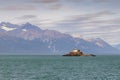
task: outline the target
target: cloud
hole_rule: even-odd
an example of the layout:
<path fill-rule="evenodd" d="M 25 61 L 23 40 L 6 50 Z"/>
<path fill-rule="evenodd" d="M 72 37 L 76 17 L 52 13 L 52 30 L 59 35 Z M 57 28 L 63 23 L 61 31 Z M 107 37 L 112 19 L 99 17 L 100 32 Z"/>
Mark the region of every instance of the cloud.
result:
<path fill-rule="evenodd" d="M 114 38 L 119 39 L 115 36 L 118 34 L 120 35 L 119 33 L 120 21 L 119 6 L 120 0 L 0 0 L 1 21 L 2 20 L 6 21 L 23 22 L 29 22 L 34 23 L 39 25 L 43 28 L 42 26 L 44 25 L 46 29 L 53 29 L 72 34 L 78 36 L 80 34 L 86 37 L 99 37 L 99 36 L 107 39 L 108 41 L 108 37 L 105 35 L 113 35 Z M 44 19 L 51 19 L 49 20 L 40 21 Z M 35 15 L 32 15 L 33 11 Z M 15 17 L 16 17 L 14 20 L 12 19 Z M 8 11 L 10 11 L 9 13 L 8 15 Z M 24 16 L 19 16 L 22 15 Z M 27 14 L 29 15 L 26 15 Z"/>
<path fill-rule="evenodd" d="M 23 6 L 19 5 L 13 5 L 11 6 L 5 6 L 1 8 L 0 9 L 1 10 L 11 11 L 15 11 L 28 10 L 35 10 L 36 8 L 34 6 L 30 5 L 21 5 Z"/>
<path fill-rule="evenodd" d="M 61 2 L 63 1 L 57 0 L 28 0 L 29 3 L 37 5 L 35 4 L 39 5 L 37 4 L 42 4 L 38 6 L 40 6 L 46 9 L 51 10 L 58 10 L 62 8 L 60 7 L 64 7 L 63 6 Z"/>
<path fill-rule="evenodd" d="M 67 1 L 71 1 L 76 3 L 80 2 L 83 3 L 81 2 L 86 2 L 99 3 L 119 3 L 120 1 L 120 0 L 65 0 Z"/>
<path fill-rule="evenodd" d="M 84 0 L 67 0 L 65 1 L 76 3 L 86 1 Z"/>
<path fill-rule="evenodd" d="M 24 19 L 22 20 L 27 19 L 36 19 L 38 17 L 35 15 L 23 15 L 25 16 L 17 17 L 17 19 Z"/>
<path fill-rule="evenodd" d="M 95 19 L 95 18 L 104 16 L 116 14 L 110 11 L 102 11 L 100 12 L 94 13 L 90 13 L 82 15 L 76 15 L 71 18 L 74 18 L 74 20 L 81 21 L 87 21 L 85 20 L 89 21 L 87 20 Z"/>
<path fill-rule="evenodd" d="M 95 2 L 107 3 L 115 2 L 119 2 L 119 0 L 91 0 Z"/>
<path fill-rule="evenodd" d="M 67 17 L 65 17 L 67 18 L 59 22 L 58 23 L 54 28 L 53 26 L 53 29 L 58 30 L 62 32 L 64 32 L 72 35 L 73 36 L 77 37 L 81 37 L 81 36 L 86 38 L 99 37 L 104 39 L 105 37 L 105 41 L 106 39 L 109 43 L 113 44 L 118 42 L 118 35 L 120 35 L 120 27 L 119 29 L 120 25 L 120 18 L 118 17 L 112 18 L 110 17 L 116 15 L 116 13 L 109 11 L 102 11 L 95 13 L 91 13 L 80 15 L 74 15 Z M 110 37 L 111 39 L 114 38 L 115 38 L 114 41 L 110 41 Z"/>
<path fill-rule="evenodd" d="M 60 26 L 60 27 L 64 25 L 65 27 L 69 27 L 68 26 L 72 28 L 73 27 L 79 27 L 79 25 L 82 26 L 90 26 L 88 27 L 93 26 L 94 26 L 94 23 L 96 25 L 97 23 L 98 25 L 101 20 L 101 24 L 104 20 L 105 22 L 104 17 L 114 15 L 115 13 L 108 11 L 102 11 L 100 12 L 95 13 L 91 13 L 80 15 L 76 15 L 68 16 L 67 19 L 63 20 L 59 22 L 58 21 L 58 26 Z M 103 20 L 99 19 L 99 18 L 103 17 Z"/>
<path fill-rule="evenodd" d="M 73 2 L 100 2 L 100 3 L 111 3 L 111 2 L 119 2 L 119 0 L 70 0 L 70 1 L 73 1 Z M 68 0 L 69 1 L 69 0 Z"/>
<path fill-rule="evenodd" d="M 63 8 L 62 4 L 54 4 L 48 7 L 50 8 L 48 9 L 53 10 L 57 10 L 61 9 L 62 6 Z"/>
<path fill-rule="evenodd" d="M 118 17 L 119 18 L 115 18 L 109 19 L 110 18 L 103 20 L 105 19 L 97 19 L 86 22 L 87 24 L 91 24 L 94 25 L 92 24 L 96 25 L 103 26 L 103 27 L 107 25 L 108 26 L 110 27 L 111 26 L 117 27 L 115 26 L 119 27 L 120 25 L 119 21 L 120 23 L 120 18 Z"/>
<path fill-rule="evenodd" d="M 59 1 L 60 0 L 31 0 L 32 2 L 37 3 L 55 3 Z"/>

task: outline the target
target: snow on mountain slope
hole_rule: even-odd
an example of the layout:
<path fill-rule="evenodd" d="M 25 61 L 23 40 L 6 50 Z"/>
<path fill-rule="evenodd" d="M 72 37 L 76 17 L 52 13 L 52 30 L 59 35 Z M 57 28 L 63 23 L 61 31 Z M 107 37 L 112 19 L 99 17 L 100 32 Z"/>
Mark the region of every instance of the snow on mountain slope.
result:
<path fill-rule="evenodd" d="M 6 31 L 11 31 L 17 29 L 15 28 L 10 28 L 5 25 L 1 26 L 1 30 L 2 29 Z"/>

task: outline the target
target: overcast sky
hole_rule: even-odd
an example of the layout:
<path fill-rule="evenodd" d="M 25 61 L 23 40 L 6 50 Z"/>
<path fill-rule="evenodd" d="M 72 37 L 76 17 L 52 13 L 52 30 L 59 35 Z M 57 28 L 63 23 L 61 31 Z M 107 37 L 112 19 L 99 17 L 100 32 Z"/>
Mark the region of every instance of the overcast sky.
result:
<path fill-rule="evenodd" d="M 113 45 L 116 44 L 120 44 L 120 0 L 0 0 L 0 22 L 10 22 L 16 24 L 21 24 L 27 22 L 37 25 L 41 28 L 44 29 L 51 29 L 58 30 L 58 31 L 70 34 L 76 37 L 91 38 L 95 38 L 99 37 Z"/>

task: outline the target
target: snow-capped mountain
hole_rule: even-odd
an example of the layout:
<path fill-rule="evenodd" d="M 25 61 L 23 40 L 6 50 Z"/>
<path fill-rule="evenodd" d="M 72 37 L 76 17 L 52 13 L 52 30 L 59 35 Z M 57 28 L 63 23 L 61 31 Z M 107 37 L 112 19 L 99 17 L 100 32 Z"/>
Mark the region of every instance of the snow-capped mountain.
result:
<path fill-rule="evenodd" d="M 41 29 L 37 26 L 33 25 L 29 23 L 28 23 L 21 25 L 16 25 L 9 23 L 2 22 L 1 24 L 0 22 L 0 53 L 27 53 L 31 54 L 35 53 L 42 54 L 58 54 L 58 53 L 62 54 L 66 53 L 70 51 L 74 48 L 77 48 L 86 53 L 104 54 L 118 53 L 118 50 L 114 48 L 110 45 L 101 39 L 100 38 L 94 39 L 88 39 L 88 40 L 80 38 L 75 38 L 70 35 L 58 32 L 59 31 L 51 30 L 43 30 Z"/>

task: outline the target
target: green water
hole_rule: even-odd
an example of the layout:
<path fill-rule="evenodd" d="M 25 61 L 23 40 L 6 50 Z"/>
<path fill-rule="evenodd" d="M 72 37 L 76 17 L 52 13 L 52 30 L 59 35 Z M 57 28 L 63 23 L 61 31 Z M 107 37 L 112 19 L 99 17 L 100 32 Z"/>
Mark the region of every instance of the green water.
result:
<path fill-rule="evenodd" d="M 54 56 L 0 56 L 0 80 L 120 80 L 120 56 L 105 56 L 87 57 L 72 57 Z"/>

